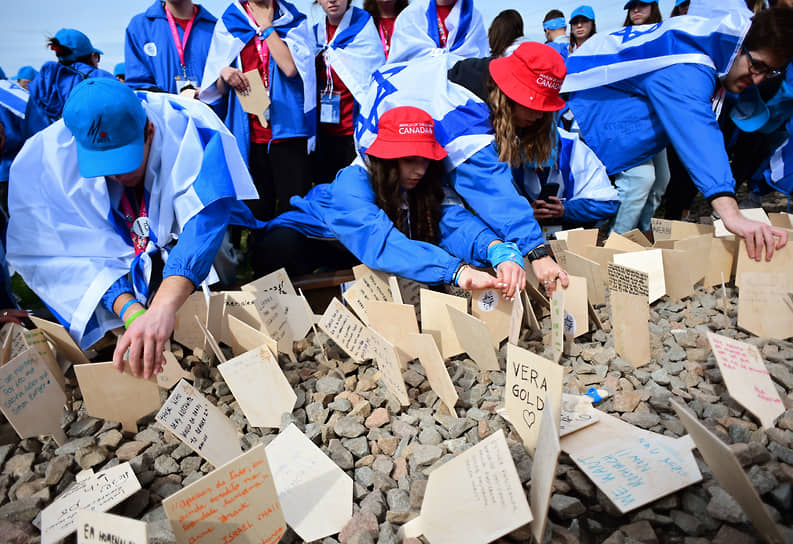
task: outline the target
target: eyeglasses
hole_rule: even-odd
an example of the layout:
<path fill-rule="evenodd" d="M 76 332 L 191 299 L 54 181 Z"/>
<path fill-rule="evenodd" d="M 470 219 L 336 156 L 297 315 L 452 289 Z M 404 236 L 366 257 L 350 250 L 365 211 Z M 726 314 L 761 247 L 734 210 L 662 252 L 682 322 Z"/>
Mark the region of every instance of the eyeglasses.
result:
<path fill-rule="evenodd" d="M 742 51 L 747 57 L 749 61 L 749 73 L 756 76 L 764 76 L 769 79 L 778 77 L 781 75 L 781 71 L 772 68 L 762 61 L 755 61 L 750 54 L 747 48 L 742 44 Z"/>

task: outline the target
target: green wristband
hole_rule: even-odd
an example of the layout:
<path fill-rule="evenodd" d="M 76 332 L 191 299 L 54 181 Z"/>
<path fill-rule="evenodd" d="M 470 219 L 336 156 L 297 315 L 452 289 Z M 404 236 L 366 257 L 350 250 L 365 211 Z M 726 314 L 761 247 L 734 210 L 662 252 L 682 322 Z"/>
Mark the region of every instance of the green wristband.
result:
<path fill-rule="evenodd" d="M 131 325 L 135 319 L 146 312 L 146 309 L 141 309 L 133 314 L 125 323 L 125 328 L 128 329 Z"/>

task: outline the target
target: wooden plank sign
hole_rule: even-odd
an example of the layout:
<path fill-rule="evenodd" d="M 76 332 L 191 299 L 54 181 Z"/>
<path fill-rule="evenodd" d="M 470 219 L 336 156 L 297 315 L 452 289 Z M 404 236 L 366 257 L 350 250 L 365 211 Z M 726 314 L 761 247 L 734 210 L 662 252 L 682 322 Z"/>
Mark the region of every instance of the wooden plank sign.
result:
<path fill-rule="evenodd" d="M 772 381 L 759 351 L 756 346 L 713 333 L 708 331 L 708 339 L 725 383 L 731 396 L 761 420 L 762 428 L 772 428 L 777 417 L 786 410 L 777 390 Z"/>
<path fill-rule="evenodd" d="M 273 293 L 279 295 L 291 295 L 293 296 L 297 294 L 285 269 L 281 268 L 273 272 L 246 284 L 240 288 L 244 291 L 248 291 L 256 293 Z"/>
<path fill-rule="evenodd" d="M 472 308 L 471 312 L 474 317 L 484 322 L 490 331 L 492 344 L 497 349 L 502 341 L 509 336 L 514 304 L 510 302 L 502 296 L 500 290 L 494 289 L 488 289 L 484 290 L 472 290 Z"/>
<path fill-rule="evenodd" d="M 460 343 L 445 307 L 450 306 L 466 314 L 468 302 L 465 298 L 439 293 L 423 288 L 420 292 L 421 320 L 422 332 L 431 334 L 436 341 L 444 358 L 450 358 L 466 351 Z"/>
<path fill-rule="evenodd" d="M 550 300 L 551 306 L 551 333 L 550 337 L 552 352 L 552 359 L 556 364 L 560 361 L 564 348 L 564 339 L 565 313 L 564 309 L 565 301 L 565 292 L 557 280 L 557 287 L 553 293 Z"/>
<path fill-rule="evenodd" d="M 363 325 L 356 317 L 335 298 L 329 304 L 318 324 L 323 331 L 343 350 L 354 360 L 359 363 L 372 358 L 373 352 L 371 345 L 371 335 L 368 328 Z"/>
<path fill-rule="evenodd" d="M 208 306 L 206 300 L 205 294 L 200 290 L 191 294 L 175 314 L 174 321 L 174 326 L 173 339 L 180 344 L 191 350 L 205 347 L 205 339 L 203 333 L 195 325 L 195 315 L 199 318 L 203 324 L 207 325 L 208 315 Z"/>
<path fill-rule="evenodd" d="M 780 273 L 745 271 L 742 276 L 742 283 L 739 289 L 738 312 L 738 326 L 758 336 L 782 340 L 793 336 L 793 313 L 785 301 L 784 293 L 790 292 L 793 288 L 793 275 L 791 275 L 792 268 L 785 273 Z"/>
<path fill-rule="evenodd" d="M 486 324 L 480 320 L 464 312 L 450 306 L 446 306 L 453 329 L 459 343 L 481 370 L 501 370 L 491 341 L 490 332 Z"/>
<path fill-rule="evenodd" d="M 256 348 L 262 345 L 266 345 L 272 353 L 278 353 L 278 346 L 277 341 L 265 333 L 251 326 L 232 315 L 225 316 L 226 324 L 224 328 L 226 332 L 226 336 L 222 341 L 232 349 L 232 353 L 237 356 Z"/>
<path fill-rule="evenodd" d="M 650 348 L 649 333 L 648 274 L 615 264 L 608 264 L 610 296 L 611 318 L 615 349 L 620 356 L 637 368 L 650 363 Z"/>
<path fill-rule="evenodd" d="M 521 437 L 528 452 L 533 455 L 540 432 L 540 422 L 546 409 L 552 409 L 554 421 L 560 421 L 563 376 L 564 372 L 563 367 L 520 347 L 508 344 L 507 349 L 507 371 L 505 393 L 505 406 L 507 418 L 515 427 Z M 550 398 L 552 403 L 550 407 L 546 407 L 546 397 Z"/>
<path fill-rule="evenodd" d="M 265 448 L 279 500 L 286 522 L 306 542 L 316 541 L 341 531 L 353 515 L 353 480 L 329 458 L 304 434 L 294 424 L 290 424 Z"/>
<path fill-rule="evenodd" d="M 246 452 L 230 460 L 202 478 L 163 500 L 163 508 L 172 525 L 177 544 L 198 544 L 229 543 L 246 544 L 277 543 L 286 531 L 286 522 L 278 498 L 273 476 L 263 444 L 258 444 Z"/>
<path fill-rule="evenodd" d="M 202 457 L 217 467 L 222 465 L 242 453 L 236 429 L 230 420 L 214 405 L 183 379 L 175 388 L 156 416 L 156 420 Z"/>
<path fill-rule="evenodd" d="M 35 347 L 39 356 L 43 362 L 45 362 L 53 377 L 57 381 L 61 388 L 65 390 L 66 381 L 62 370 L 58 363 L 45 334 L 39 329 L 28 330 L 15 323 L 9 323 L 11 334 L 11 352 L 8 360 L 15 357 L 29 348 Z"/>
<path fill-rule="evenodd" d="M 568 287 L 564 289 L 565 293 L 564 298 L 564 333 L 566 337 L 570 339 L 579 337 L 589 332 L 588 309 L 587 282 L 586 278 L 572 275 L 568 275 L 569 281 Z"/>
<path fill-rule="evenodd" d="M 587 294 L 590 302 L 594 305 L 598 305 L 605 304 L 605 296 L 606 282 L 604 282 L 600 270 L 600 264 L 577 254 L 567 251 L 566 254 L 567 269 L 568 274 L 586 278 L 587 284 Z"/>
<path fill-rule="evenodd" d="M 648 275 L 648 302 L 651 304 L 666 294 L 663 258 L 661 249 L 653 249 L 651 250 L 641 251 L 614 255 L 613 262 L 618 265 L 644 272 Z"/>
<path fill-rule="evenodd" d="M 408 336 L 405 344 L 418 358 L 424 370 L 431 388 L 436 393 L 447 408 L 450 414 L 456 414 L 454 407 L 458 399 L 458 394 L 446 368 L 444 361 L 432 336 L 425 334 L 414 333 Z"/>
<path fill-rule="evenodd" d="M 47 364 L 40 356 L 36 347 L 29 347 L 0 368 L 0 409 L 20 437 L 25 438 L 51 434 L 59 446 L 65 444 L 67 439 L 60 425 L 66 402 L 65 393 L 53 376 Z"/>
<path fill-rule="evenodd" d="M 82 364 L 90 362 L 83 352 L 76 343 L 63 326 L 34 316 L 30 316 L 31 320 L 38 329 L 42 330 L 49 339 L 55 346 L 57 352 L 63 355 L 65 359 L 74 364 Z"/>
<path fill-rule="evenodd" d="M 411 351 L 407 342 L 409 335 L 418 334 L 419 330 L 414 306 L 410 305 L 370 300 L 365 300 L 366 311 L 370 321 L 370 328 L 378 333 L 395 346 L 407 352 L 409 356 L 414 358 L 418 356 L 415 352 Z"/>
<path fill-rule="evenodd" d="M 402 374 L 400 357 L 393 345 L 376 332 L 371 329 L 366 329 L 369 335 L 372 354 L 372 358 L 376 363 L 381 373 L 381 377 L 388 391 L 399 401 L 402 406 L 408 406 L 410 401 Z"/>
<path fill-rule="evenodd" d="M 220 373 L 240 406 L 250 425 L 265 428 L 280 428 L 281 418 L 284 413 L 292 413 L 297 397 L 274 356 L 265 345 L 234 358 L 218 366 Z"/>
<path fill-rule="evenodd" d="M 137 421 L 143 417 L 157 411 L 161 405 L 159 391 L 156 378 L 146 379 L 132 375 L 126 361 L 123 374 L 118 371 L 111 362 L 76 365 L 74 369 L 87 411 L 89 415 L 107 420 L 120 422 L 125 431 L 134 433 L 138 432 Z"/>
<path fill-rule="evenodd" d="M 83 510 L 99 512 L 105 512 L 140 490 L 141 486 L 129 462 L 125 462 L 78 481 L 65 491 L 53 502 L 41 512 L 41 544 L 55 544 L 73 532 L 78 528 L 77 521 L 78 511 Z"/>
<path fill-rule="evenodd" d="M 416 537 L 422 533 L 432 544 L 477 544 L 494 541 L 531 521 L 532 514 L 505 439 L 503 429 L 498 431 L 444 464 L 430 473 L 419 517 L 407 523 L 399 533 L 404 537 Z"/>
<path fill-rule="evenodd" d="M 559 458 L 561 450 L 559 439 L 559 430 L 557 422 L 553 415 L 554 411 L 550 396 L 546 396 L 545 404 L 550 408 L 542 412 L 537 448 L 534 455 L 531 473 L 531 486 L 529 497 L 533 519 L 531 523 L 531 532 L 537 542 L 543 542 L 543 538 Z"/>

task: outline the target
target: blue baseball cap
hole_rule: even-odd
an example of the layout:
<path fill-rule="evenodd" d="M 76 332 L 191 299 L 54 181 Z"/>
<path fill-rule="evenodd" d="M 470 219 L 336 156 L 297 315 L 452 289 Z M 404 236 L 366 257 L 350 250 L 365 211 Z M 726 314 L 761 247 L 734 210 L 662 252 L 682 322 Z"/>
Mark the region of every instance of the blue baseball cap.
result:
<path fill-rule="evenodd" d="M 564 17 L 559 17 L 557 18 L 551 19 L 543 23 L 543 30 L 554 30 L 564 28 L 566 24 Z"/>
<path fill-rule="evenodd" d="M 14 80 L 18 80 L 22 79 L 29 80 L 33 80 L 38 73 L 32 66 L 24 66 L 19 69 L 17 74 L 11 79 Z"/>
<path fill-rule="evenodd" d="M 592 7 L 587 5 L 583 5 L 576 8 L 571 14 L 570 19 L 571 23 L 576 17 L 580 16 L 592 21 L 595 21 L 595 16 L 594 11 Z"/>
<path fill-rule="evenodd" d="M 64 107 L 63 116 L 66 127 L 70 130 L 76 141 L 79 173 L 86 178 L 123 174 L 135 171 L 141 164 L 144 152 L 144 129 L 146 125 L 147 116 L 141 102 L 132 90 L 123 83 L 113 78 L 88 78 L 74 87 Z"/>
<path fill-rule="evenodd" d="M 685 3 L 689 3 L 691 1 L 689 0 L 676 0 L 675 3 L 675 7 L 677 7 Z"/>
<path fill-rule="evenodd" d="M 638 4 L 650 4 L 657 3 L 657 0 L 651 0 L 647 1 L 641 0 L 630 0 L 624 5 L 624 9 L 627 10 L 633 5 Z"/>
<path fill-rule="evenodd" d="M 65 28 L 58 31 L 54 37 L 60 45 L 71 50 L 71 53 L 67 55 L 60 55 L 56 49 L 56 54 L 58 58 L 67 62 L 73 62 L 80 58 L 93 53 L 103 54 L 103 52 L 93 47 L 89 38 L 83 33 L 77 30 Z"/>
<path fill-rule="evenodd" d="M 114 68 L 113 73 L 114 76 L 125 75 L 125 63 L 123 62 L 119 62 L 121 63 L 116 64 Z"/>

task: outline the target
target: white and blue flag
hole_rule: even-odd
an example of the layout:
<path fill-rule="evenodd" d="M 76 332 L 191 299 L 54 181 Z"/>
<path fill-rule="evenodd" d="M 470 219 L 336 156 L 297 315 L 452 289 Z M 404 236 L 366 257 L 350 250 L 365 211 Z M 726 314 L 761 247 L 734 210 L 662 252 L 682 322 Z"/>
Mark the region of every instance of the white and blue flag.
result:
<path fill-rule="evenodd" d="M 9 80 L 0 80 L 0 105 L 8 109 L 13 114 L 21 119 L 25 119 L 25 113 L 29 95 L 28 91 L 17 84 Z"/>
<path fill-rule="evenodd" d="M 787 124 L 788 137 L 775 151 L 771 156 L 769 168 L 765 173 L 766 182 L 774 189 L 789 196 L 793 195 L 793 138 L 790 136 L 793 132 L 793 118 Z"/>

